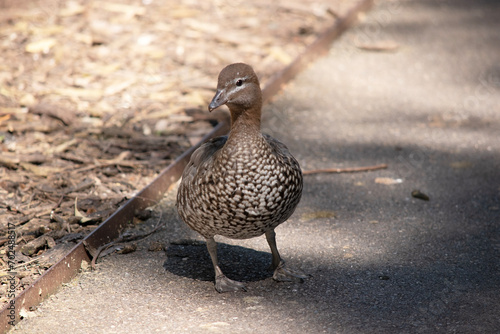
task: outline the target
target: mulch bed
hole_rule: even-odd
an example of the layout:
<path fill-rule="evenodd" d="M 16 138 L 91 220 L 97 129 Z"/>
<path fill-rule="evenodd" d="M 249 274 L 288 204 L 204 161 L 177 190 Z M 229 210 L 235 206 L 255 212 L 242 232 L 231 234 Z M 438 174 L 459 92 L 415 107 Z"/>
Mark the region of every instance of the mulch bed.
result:
<path fill-rule="evenodd" d="M 284 1 L 192 0 L 170 2 L 150 0 L 70 1 L 32 1 L 0 0 L 0 227 L 0 302 L 6 302 L 9 271 L 17 272 L 17 290 L 23 290 L 61 257 L 76 242 L 82 239 L 127 200 L 150 182 L 179 155 L 210 131 L 223 115 L 219 113 L 210 114 L 205 110 L 215 90 L 218 71 L 231 62 L 242 61 L 253 65 L 263 84 L 273 75 L 289 63 L 328 26 L 354 4 L 355 0 L 288 0 Z M 135 224 L 148 217 L 135 217 Z"/>

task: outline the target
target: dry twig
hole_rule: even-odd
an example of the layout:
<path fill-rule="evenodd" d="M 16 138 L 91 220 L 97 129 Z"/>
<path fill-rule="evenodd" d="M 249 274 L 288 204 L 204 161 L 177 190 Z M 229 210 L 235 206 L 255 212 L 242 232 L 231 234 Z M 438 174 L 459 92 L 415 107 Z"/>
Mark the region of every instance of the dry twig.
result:
<path fill-rule="evenodd" d="M 303 175 L 317 174 L 320 173 L 348 173 L 361 172 L 378 170 L 383 169 L 385 169 L 389 166 L 386 164 L 382 164 L 378 165 L 362 167 L 338 168 L 320 169 L 305 171 L 303 171 Z"/>
<path fill-rule="evenodd" d="M 160 215 L 159 221 L 156 226 L 150 231 L 145 233 L 134 235 L 129 235 L 125 234 L 121 235 L 117 239 L 106 244 L 100 247 L 96 250 L 94 249 L 90 249 L 89 245 L 84 241 L 84 245 L 87 250 L 92 257 L 91 265 L 91 269 L 94 270 L 96 265 L 96 262 L 102 252 L 111 247 L 120 243 L 126 243 L 140 240 L 144 239 L 148 237 L 154 233 L 162 226 L 164 222 L 162 220 Z"/>

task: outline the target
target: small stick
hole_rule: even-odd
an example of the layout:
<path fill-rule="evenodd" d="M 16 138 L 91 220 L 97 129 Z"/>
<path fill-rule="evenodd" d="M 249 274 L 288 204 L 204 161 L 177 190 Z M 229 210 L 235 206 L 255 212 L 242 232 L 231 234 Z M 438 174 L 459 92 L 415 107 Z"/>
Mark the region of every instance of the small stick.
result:
<path fill-rule="evenodd" d="M 138 161 L 125 160 L 121 161 L 107 161 L 109 162 L 104 161 L 103 163 L 95 164 L 84 167 L 78 168 L 79 169 L 70 170 L 70 168 L 65 169 L 70 172 L 73 173 L 79 173 L 99 168 L 103 168 L 111 166 L 120 166 L 134 168 L 138 166 L 136 165 L 145 165 L 151 162 L 146 161 Z"/>
<path fill-rule="evenodd" d="M 385 169 L 389 166 L 386 164 L 381 164 L 379 165 L 370 166 L 362 167 L 338 168 L 320 169 L 305 171 L 303 171 L 303 175 L 306 175 L 322 173 L 348 173 L 359 172 L 372 171 L 381 169 Z"/>
<path fill-rule="evenodd" d="M 62 203 L 63 199 L 64 199 L 65 195 L 62 195 L 56 204 L 52 209 L 51 212 L 56 209 L 59 208 L 59 207 Z"/>
<path fill-rule="evenodd" d="M 91 267 L 92 270 L 95 270 L 97 260 L 102 252 L 111 247 L 118 244 L 123 243 L 145 239 L 157 231 L 161 227 L 163 226 L 164 222 L 162 221 L 161 216 L 156 226 L 150 231 L 142 234 L 130 236 L 122 235 L 117 239 L 106 244 L 98 248 L 95 252 L 95 256 L 92 256 Z M 89 247 L 84 244 L 84 246 Z"/>
<path fill-rule="evenodd" d="M 38 257 L 23 263 L 21 263 L 13 267 L 13 269 L 17 269 L 30 264 L 34 262 L 36 262 L 40 261 L 40 258 Z M 10 272 L 10 268 L 1 268 L 0 271 L 0 277 L 4 276 L 7 272 Z"/>

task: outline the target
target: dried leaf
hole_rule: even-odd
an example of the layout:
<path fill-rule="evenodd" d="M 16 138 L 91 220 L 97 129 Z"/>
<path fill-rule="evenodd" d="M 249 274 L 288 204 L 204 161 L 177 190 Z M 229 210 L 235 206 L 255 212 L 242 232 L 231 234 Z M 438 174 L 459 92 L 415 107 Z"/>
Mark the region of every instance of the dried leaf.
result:
<path fill-rule="evenodd" d="M 275 46 L 270 49 L 270 55 L 283 64 L 286 65 L 290 64 L 293 60 L 293 58 L 281 48 Z"/>
<path fill-rule="evenodd" d="M 188 8 L 180 8 L 173 10 L 169 14 L 173 17 L 171 18 L 177 19 L 193 17 L 200 15 L 200 11 Z"/>
<path fill-rule="evenodd" d="M 118 249 L 117 252 L 119 254 L 126 254 L 131 253 L 137 250 L 137 245 L 136 243 L 132 243 L 130 244 L 126 244 Z"/>
<path fill-rule="evenodd" d="M 78 139 L 74 138 L 70 140 L 65 142 L 55 147 L 51 148 L 47 151 L 49 155 L 50 154 L 58 154 L 64 152 L 70 147 L 78 143 Z"/>
<path fill-rule="evenodd" d="M 310 212 L 302 214 L 301 219 L 304 221 L 308 221 L 316 219 L 335 218 L 335 212 L 333 211 L 324 210 L 322 211 L 318 211 Z"/>
<path fill-rule="evenodd" d="M 22 106 L 28 106 L 28 107 L 33 105 L 36 103 L 36 99 L 33 95 L 29 93 L 24 93 L 19 99 L 19 104 Z"/>
<path fill-rule="evenodd" d="M 15 98 L 18 92 L 15 88 L 9 87 L 7 87 L 3 85 L 1 86 L 0 87 L 0 95 L 3 95 L 7 97 L 14 98 Z"/>
<path fill-rule="evenodd" d="M 92 45 L 95 41 L 95 40 L 92 35 L 86 34 L 75 34 L 74 37 L 75 40 L 83 43 L 87 45 Z"/>
<path fill-rule="evenodd" d="M 49 36 L 56 35 L 60 33 L 65 30 L 65 27 L 58 25 L 50 25 L 48 26 L 33 27 L 32 30 L 32 34 L 36 36 Z"/>
<path fill-rule="evenodd" d="M 217 24 L 212 23 L 214 22 L 204 22 L 197 19 L 187 19 L 183 21 L 183 22 L 192 29 L 206 33 L 215 34 L 219 32 L 220 28 L 221 27 Z"/>
<path fill-rule="evenodd" d="M 0 107 L 0 114 L 24 114 L 28 112 L 28 108 L 23 107 L 19 108 L 8 108 Z M 1 95 L 1 91 L 0 93 Z M 4 95 L 3 93 L 2 95 Z"/>
<path fill-rule="evenodd" d="M 25 48 L 26 52 L 33 53 L 48 53 L 52 47 L 56 44 L 56 39 L 52 38 L 46 38 L 48 39 L 43 39 L 38 41 L 27 44 Z"/>
<path fill-rule="evenodd" d="M 245 42 L 246 39 L 239 33 L 236 31 L 225 31 L 224 34 L 219 34 L 214 36 L 215 39 L 220 42 L 235 46 L 237 46 Z"/>
<path fill-rule="evenodd" d="M 0 116 L 0 124 L 10 119 L 11 117 L 11 115 L 10 114 L 6 114 L 8 115 Z M 2 138 L 1 136 L 0 139 Z M 1 143 L 1 139 L 0 141 Z"/>
<path fill-rule="evenodd" d="M 463 161 L 459 161 L 451 162 L 450 165 L 453 169 L 470 169 L 472 166 L 473 168 L 473 163 L 469 161 L 465 160 Z"/>
<path fill-rule="evenodd" d="M 85 223 L 90 221 L 93 219 L 88 218 L 85 216 L 78 210 L 77 205 L 77 198 L 75 198 L 75 217 L 77 217 L 81 218 L 80 222 L 83 223 Z"/>
<path fill-rule="evenodd" d="M 104 95 L 113 95 L 120 92 L 124 90 L 136 82 L 136 78 L 134 78 L 124 81 L 116 82 L 116 83 L 112 85 L 107 87 L 104 92 Z"/>
<path fill-rule="evenodd" d="M 97 1 L 99 2 L 94 2 L 93 5 L 107 11 L 118 13 L 121 13 L 131 17 L 132 16 L 136 15 L 140 16 L 146 14 L 146 8 L 143 7 L 130 5 L 114 3 L 110 2 L 102 1 Z"/>
<path fill-rule="evenodd" d="M 388 185 L 399 184 L 403 182 L 403 180 L 401 179 L 397 179 L 386 177 L 379 177 L 375 178 L 375 183 Z"/>
<path fill-rule="evenodd" d="M 193 91 L 193 92 L 186 94 L 184 98 L 188 103 L 189 105 L 200 106 L 207 104 L 208 101 L 204 98 L 204 96 L 197 91 Z"/>
<path fill-rule="evenodd" d="M 367 51 L 382 52 L 394 52 L 398 50 L 399 48 L 399 44 L 394 41 L 388 40 L 386 41 L 378 41 L 370 43 L 357 44 L 356 46 L 360 49 Z"/>
<path fill-rule="evenodd" d="M 212 332 L 220 332 L 222 327 L 226 327 L 230 326 L 230 324 L 226 322 L 222 322 L 218 321 L 220 322 L 214 322 L 210 323 L 200 324 L 199 327 L 205 330 Z"/>
<path fill-rule="evenodd" d="M 75 117 L 75 113 L 71 110 L 65 109 L 59 106 L 46 103 L 40 103 L 29 108 L 29 112 L 36 114 L 45 115 L 61 120 L 65 125 L 69 125 L 73 122 Z"/>
<path fill-rule="evenodd" d="M 151 112 L 146 115 L 140 115 L 135 117 L 130 121 L 134 123 L 142 120 L 149 119 L 160 119 L 165 118 L 173 114 L 178 113 L 184 110 L 184 108 L 180 107 L 174 107 L 176 108 L 172 108 Z"/>
<path fill-rule="evenodd" d="M 79 4 L 75 1 L 68 1 L 67 4 L 66 8 L 64 8 L 59 11 L 58 15 L 62 17 L 66 17 L 78 15 L 84 13 L 86 9 L 87 8 Z"/>
<path fill-rule="evenodd" d="M 61 172 L 64 169 L 50 166 L 39 166 L 26 162 L 20 162 L 19 165 L 24 169 L 27 171 L 31 172 L 37 176 L 44 177 L 46 177 L 52 174 Z"/>
<path fill-rule="evenodd" d="M 27 256 L 30 256 L 34 254 L 44 247 L 52 248 L 56 246 L 56 244 L 53 238 L 46 235 L 43 235 L 29 242 L 21 247 L 21 253 Z"/>
<path fill-rule="evenodd" d="M 24 162 L 29 163 L 33 163 L 38 165 L 43 163 L 47 161 L 47 156 L 44 155 L 40 153 L 24 154 L 15 154 L 13 155 L 6 152 L 7 153 L 4 153 L 2 158 L 8 159 L 9 160 L 13 162 L 13 161 L 17 161 L 16 163 Z"/>
<path fill-rule="evenodd" d="M 89 89 L 79 88 L 60 88 L 54 90 L 54 93 L 64 96 L 68 97 L 85 98 L 97 99 L 101 98 L 103 94 L 102 90 Z"/>
<path fill-rule="evenodd" d="M 15 157 L 9 158 L 2 154 L 1 156 L 0 154 L 0 166 L 2 165 L 8 168 L 15 169 L 17 168 L 17 164 L 20 162 L 19 158 Z"/>

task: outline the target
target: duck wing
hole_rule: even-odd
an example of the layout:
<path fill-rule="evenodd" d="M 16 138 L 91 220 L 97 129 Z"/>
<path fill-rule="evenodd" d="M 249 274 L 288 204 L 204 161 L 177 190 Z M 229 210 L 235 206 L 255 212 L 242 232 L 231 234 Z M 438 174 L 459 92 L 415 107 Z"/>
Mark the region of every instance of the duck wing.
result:
<path fill-rule="evenodd" d="M 289 166 L 293 169 L 297 170 L 301 172 L 301 169 L 299 164 L 297 161 L 289 151 L 286 145 L 274 138 L 269 135 L 265 134 L 263 135 L 267 142 L 271 147 L 273 153 L 278 159 L 280 161 Z"/>
<path fill-rule="evenodd" d="M 182 178 L 181 184 L 189 184 L 195 178 L 198 173 L 204 173 L 211 170 L 213 166 L 214 157 L 215 153 L 223 147 L 227 140 L 228 136 L 221 136 L 209 140 L 200 146 L 192 155 L 188 164 L 184 170 Z"/>

